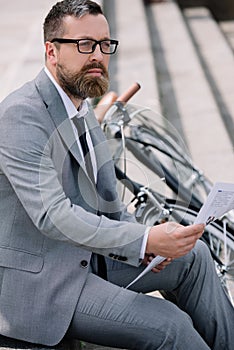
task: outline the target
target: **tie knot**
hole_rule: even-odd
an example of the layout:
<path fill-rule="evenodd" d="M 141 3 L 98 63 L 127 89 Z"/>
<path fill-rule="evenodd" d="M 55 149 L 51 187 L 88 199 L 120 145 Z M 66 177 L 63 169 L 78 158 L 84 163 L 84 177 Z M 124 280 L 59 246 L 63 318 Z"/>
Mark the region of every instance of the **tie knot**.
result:
<path fill-rule="evenodd" d="M 84 117 L 74 117 L 73 120 L 74 124 L 76 127 L 77 128 L 79 137 L 82 135 L 84 135 L 86 133 L 86 129 L 85 124 Z"/>

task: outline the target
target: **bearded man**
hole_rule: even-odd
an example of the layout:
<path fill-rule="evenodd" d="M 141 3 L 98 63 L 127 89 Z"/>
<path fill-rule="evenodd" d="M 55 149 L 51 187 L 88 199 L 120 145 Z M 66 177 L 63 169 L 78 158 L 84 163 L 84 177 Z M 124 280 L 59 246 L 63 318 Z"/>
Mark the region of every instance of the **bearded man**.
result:
<path fill-rule="evenodd" d="M 89 0 L 65 0 L 55 4 L 44 21 L 46 65 L 36 78 L 6 98 L 0 105 L 0 334 L 17 339 L 53 346 L 65 337 L 116 347 L 142 350 L 151 349 L 230 350 L 234 343 L 234 315 L 233 308 L 221 287 L 208 249 L 199 239 L 203 232 L 204 225 L 193 225 L 185 227 L 176 223 L 167 223 L 151 227 L 137 223 L 118 198 L 114 168 L 106 140 L 86 98 L 102 96 L 108 90 L 108 66 L 110 55 L 115 53 L 119 42 L 111 38 L 107 21 L 99 5 Z M 167 258 L 162 264 L 156 267 L 128 290 L 124 288 L 144 269 L 144 264 L 153 255 L 161 255 Z M 157 289 L 172 292 L 176 300 L 176 304 L 144 294 Z"/>

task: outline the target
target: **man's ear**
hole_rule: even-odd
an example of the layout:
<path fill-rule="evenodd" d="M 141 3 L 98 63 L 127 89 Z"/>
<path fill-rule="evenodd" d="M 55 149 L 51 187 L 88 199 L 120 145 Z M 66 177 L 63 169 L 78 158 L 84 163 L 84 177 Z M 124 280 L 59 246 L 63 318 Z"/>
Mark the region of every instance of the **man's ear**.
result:
<path fill-rule="evenodd" d="M 55 44 L 48 41 L 45 43 L 46 57 L 47 62 L 50 62 L 51 65 L 55 66 L 57 62 L 57 47 L 56 49 Z"/>

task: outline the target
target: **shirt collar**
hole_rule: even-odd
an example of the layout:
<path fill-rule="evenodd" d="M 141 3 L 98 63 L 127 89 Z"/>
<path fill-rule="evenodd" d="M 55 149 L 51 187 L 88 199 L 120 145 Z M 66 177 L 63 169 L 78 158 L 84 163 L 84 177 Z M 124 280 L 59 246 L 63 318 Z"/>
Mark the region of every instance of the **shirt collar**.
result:
<path fill-rule="evenodd" d="M 64 91 L 61 87 L 57 82 L 46 66 L 44 69 L 46 74 L 55 86 L 63 102 L 67 113 L 69 118 L 71 119 L 75 117 L 75 116 L 79 117 L 82 116 L 84 117 L 88 112 L 88 104 L 86 100 L 83 101 L 80 106 L 78 112 L 75 106 L 69 97 Z"/>

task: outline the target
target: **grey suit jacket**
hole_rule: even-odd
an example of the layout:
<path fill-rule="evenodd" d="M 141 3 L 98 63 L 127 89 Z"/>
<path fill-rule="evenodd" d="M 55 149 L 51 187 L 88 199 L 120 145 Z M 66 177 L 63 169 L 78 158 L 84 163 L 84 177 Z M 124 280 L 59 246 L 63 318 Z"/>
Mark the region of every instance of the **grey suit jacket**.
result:
<path fill-rule="evenodd" d="M 96 154 L 98 171 L 96 188 L 92 183 L 86 173 L 65 108 L 56 89 L 43 70 L 36 78 L 6 98 L 0 105 L 0 334 L 33 342 L 53 345 L 59 342 L 67 330 L 88 272 L 87 266 L 83 262 L 89 262 L 92 253 L 100 253 L 107 257 L 117 259 L 138 267 L 140 251 L 146 226 L 135 223 L 125 211 L 117 196 L 115 176 L 110 154 L 107 149 L 107 142 L 92 112 L 88 115 L 87 120 Z"/>

